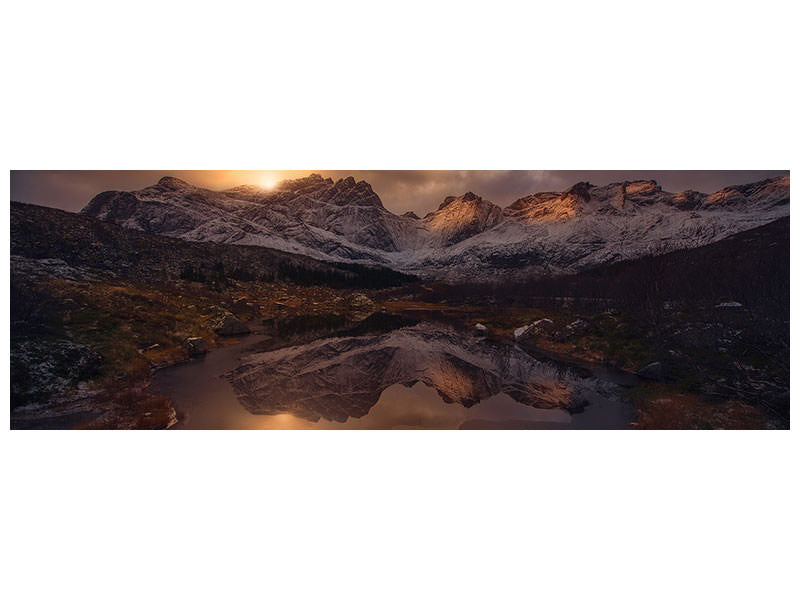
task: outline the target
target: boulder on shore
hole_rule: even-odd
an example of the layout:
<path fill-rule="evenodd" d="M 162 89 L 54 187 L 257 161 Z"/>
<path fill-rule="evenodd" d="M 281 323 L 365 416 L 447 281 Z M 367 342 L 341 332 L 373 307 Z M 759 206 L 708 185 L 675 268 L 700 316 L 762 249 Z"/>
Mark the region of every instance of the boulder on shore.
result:
<path fill-rule="evenodd" d="M 190 357 L 205 355 L 208 350 L 205 340 L 201 337 L 191 337 L 184 340 L 184 345 Z"/>
<path fill-rule="evenodd" d="M 513 335 L 516 340 L 520 340 L 530 336 L 533 328 L 533 324 L 521 327 L 514 330 Z"/>
<path fill-rule="evenodd" d="M 555 328 L 555 323 L 550 319 L 544 318 L 538 320 L 531 324 L 515 329 L 513 333 L 515 340 L 522 340 L 529 337 L 553 332 Z"/>
<path fill-rule="evenodd" d="M 231 336 L 249 334 L 251 331 L 247 325 L 231 313 L 224 313 L 212 319 L 210 325 L 214 332 L 222 336 Z"/>
<path fill-rule="evenodd" d="M 652 362 L 636 372 L 638 376 L 643 378 L 658 381 L 663 381 L 665 378 L 665 370 L 661 362 Z"/>
<path fill-rule="evenodd" d="M 566 328 L 570 334 L 577 335 L 581 335 L 587 332 L 589 328 L 589 323 L 582 319 L 577 319 L 569 324 Z"/>

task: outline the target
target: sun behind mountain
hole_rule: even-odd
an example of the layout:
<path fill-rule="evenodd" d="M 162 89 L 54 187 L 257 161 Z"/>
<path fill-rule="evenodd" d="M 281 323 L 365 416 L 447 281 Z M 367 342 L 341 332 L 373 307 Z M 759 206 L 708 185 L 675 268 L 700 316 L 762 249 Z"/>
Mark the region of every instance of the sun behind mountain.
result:
<path fill-rule="evenodd" d="M 273 188 L 278 184 L 278 179 L 273 175 L 269 174 L 265 174 L 259 178 L 258 185 L 263 188 L 268 190 Z"/>

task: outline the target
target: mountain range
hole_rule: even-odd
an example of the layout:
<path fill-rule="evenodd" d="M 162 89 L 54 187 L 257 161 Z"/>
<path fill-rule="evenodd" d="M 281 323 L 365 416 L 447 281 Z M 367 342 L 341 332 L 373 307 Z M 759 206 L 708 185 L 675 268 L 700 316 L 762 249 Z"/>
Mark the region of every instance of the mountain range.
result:
<path fill-rule="evenodd" d="M 307 177 L 285 181 L 270 189 L 244 185 L 220 191 L 201 188 L 172 177 L 163 177 L 155 185 L 136 191 L 109 191 L 96 195 L 81 212 L 85 215 L 151 234 L 181 238 L 185 240 L 267 247 L 330 261 L 378 265 L 423 277 L 452 281 L 481 280 L 577 272 L 602 264 L 704 245 L 789 215 L 789 175 L 725 188 L 710 194 L 694 191 L 668 192 L 651 180 L 627 181 L 598 186 L 583 181 L 561 192 L 542 192 L 522 197 L 504 209 L 471 192 L 445 198 L 437 209 L 421 218 L 412 212 L 398 215 L 387 210 L 369 183 L 348 177 L 336 181 L 314 174 Z"/>

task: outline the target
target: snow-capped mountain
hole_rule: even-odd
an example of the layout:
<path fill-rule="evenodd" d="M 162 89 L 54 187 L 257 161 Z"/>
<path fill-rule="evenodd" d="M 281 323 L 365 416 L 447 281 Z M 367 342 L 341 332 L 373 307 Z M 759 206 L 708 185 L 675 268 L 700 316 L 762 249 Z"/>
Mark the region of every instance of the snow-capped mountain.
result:
<path fill-rule="evenodd" d="M 275 190 L 270 191 L 254 186 L 241 186 L 223 191 L 214 191 L 196 187 L 173 177 L 164 177 L 156 185 L 134 192 L 104 192 L 95 197 L 83 210 L 84 214 L 150 233 L 184 238 L 188 240 L 266 246 L 319 257 L 382 263 L 389 262 L 382 256 L 412 245 L 424 228 L 407 218 L 393 214 L 384 208 L 378 196 L 366 182 L 357 182 L 351 177 L 334 182 L 316 174 L 305 178 L 282 182 Z"/>
<path fill-rule="evenodd" d="M 323 259 L 378 264 L 427 277 L 453 280 L 573 272 L 604 263 L 707 244 L 737 232 L 767 223 L 789 214 L 789 176 L 725 188 L 709 195 L 697 191 L 666 192 L 654 181 L 629 181 L 600 186 L 582 182 L 563 192 L 545 192 L 523 197 L 504 209 L 472 193 L 446 198 L 437 209 L 421 219 L 414 213 L 397 215 L 387 210 L 369 184 L 350 177 L 336 181 L 315 174 L 301 179 L 285 181 L 272 190 L 246 185 L 222 191 L 207 190 L 167 176 L 155 185 L 135 192 L 113 191 L 100 193 L 82 210 L 84 214 L 146 232 L 191 240 L 271 247 Z"/>
<path fill-rule="evenodd" d="M 434 234 L 438 246 L 445 246 L 454 244 L 493 227 L 501 222 L 503 218 L 503 212 L 501 208 L 470 192 L 463 195 L 458 197 L 451 196 L 446 198 L 437 210 L 426 215 L 424 222 L 428 230 Z"/>

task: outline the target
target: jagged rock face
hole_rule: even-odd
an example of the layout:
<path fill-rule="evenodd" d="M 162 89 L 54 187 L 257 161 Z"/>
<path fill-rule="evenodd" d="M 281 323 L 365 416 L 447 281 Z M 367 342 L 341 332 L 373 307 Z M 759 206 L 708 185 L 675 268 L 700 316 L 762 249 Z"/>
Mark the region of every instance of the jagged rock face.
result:
<path fill-rule="evenodd" d="M 508 217 L 533 222 L 565 221 L 577 216 L 580 205 L 573 196 L 550 192 L 544 192 L 521 198 L 516 201 L 505 210 Z"/>
<path fill-rule="evenodd" d="M 539 408 L 558 408 L 576 412 L 600 394 L 609 392 L 609 385 L 596 380 L 586 381 L 535 360 L 515 344 L 501 344 L 445 327 L 426 323 L 375 336 L 329 338 L 304 345 L 251 355 L 241 366 L 226 375 L 243 406 L 253 414 L 273 414 L 288 413 L 312 421 L 323 419 L 340 422 L 366 415 L 387 387 L 398 383 L 410 387 L 419 381 L 436 390 L 444 402 L 471 406 L 503 392 L 521 403 Z"/>
<path fill-rule="evenodd" d="M 502 220 L 502 209 L 469 191 L 463 195 L 458 197 L 451 196 L 446 198 L 435 212 L 430 213 L 423 219 L 429 230 L 438 234 L 443 245 L 455 244 L 463 240 L 494 227 Z"/>
<path fill-rule="evenodd" d="M 576 217 L 594 214 L 635 215 L 646 207 L 657 206 L 667 214 L 670 208 L 678 208 L 686 210 L 715 210 L 725 206 L 732 207 L 738 203 L 742 208 L 753 210 L 758 207 L 772 209 L 787 203 L 789 199 L 789 180 L 788 176 L 745 185 L 727 187 L 710 195 L 691 190 L 675 193 L 664 191 L 654 180 L 629 181 L 598 187 L 584 181 L 561 193 L 547 192 L 527 196 L 518 200 L 505 210 L 507 216 L 530 222 L 566 221 Z"/>
<path fill-rule="evenodd" d="M 85 214 L 143 231 L 197 241 L 213 241 L 231 244 L 265 246 L 327 260 L 341 260 L 381 265 L 425 277 L 452 280 L 480 280 L 573 272 L 610 262 L 707 244 L 789 215 L 789 176 L 780 177 L 751 184 L 729 187 L 712 194 L 689 191 L 674 193 L 665 191 L 653 180 L 625 181 L 598 187 L 583 181 L 562 192 L 544 192 L 526 196 L 503 209 L 470 192 L 446 198 L 438 208 L 421 219 L 413 214 L 396 215 L 386 210 L 368 183 L 350 177 L 336 181 L 316 175 L 280 183 L 273 191 L 247 185 L 219 192 L 198 188 L 174 178 L 164 177 L 154 186 L 133 192 L 105 192 L 95 197 L 84 210 Z"/>
<path fill-rule="evenodd" d="M 706 197 L 706 204 L 714 208 L 744 206 L 760 206 L 766 209 L 776 206 L 788 205 L 789 197 L 790 177 L 786 176 L 743 185 L 727 187 Z"/>

